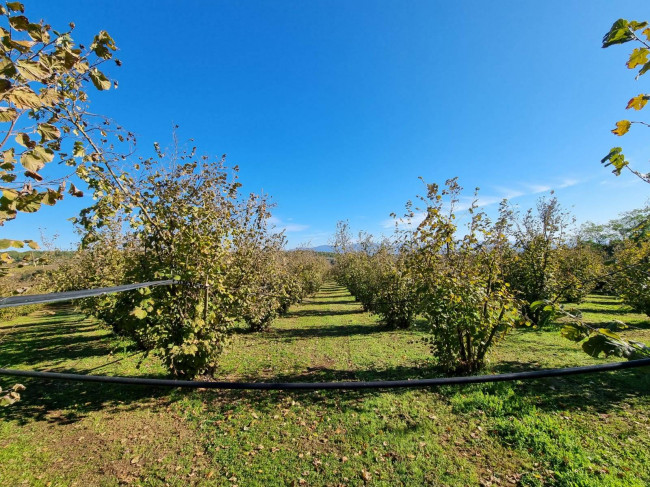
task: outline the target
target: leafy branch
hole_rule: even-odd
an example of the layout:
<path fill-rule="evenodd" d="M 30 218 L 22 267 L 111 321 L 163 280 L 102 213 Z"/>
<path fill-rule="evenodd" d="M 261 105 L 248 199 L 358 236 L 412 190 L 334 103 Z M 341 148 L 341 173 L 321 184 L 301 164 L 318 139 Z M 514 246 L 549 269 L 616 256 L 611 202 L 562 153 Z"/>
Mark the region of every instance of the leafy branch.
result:
<path fill-rule="evenodd" d="M 618 19 L 603 38 L 603 49 L 618 44 L 623 44 L 629 42 L 636 42 L 643 46 L 634 48 L 626 64 L 629 69 L 635 69 L 640 66 L 636 79 L 645 74 L 650 68 L 650 62 L 648 58 L 650 54 L 650 29 L 647 22 L 630 21 L 623 19 Z M 628 170 L 647 183 L 650 183 L 650 173 L 644 173 L 629 167 L 629 161 L 626 160 L 621 147 L 613 147 L 610 151 L 601 161 L 606 167 L 610 166 L 614 168 L 612 172 L 618 176 L 624 168 Z M 617 122 L 615 128 L 610 131 L 617 136 L 623 136 L 628 132 L 633 123 L 650 127 L 649 123 L 638 121 L 632 121 L 624 119 Z M 650 95 L 642 93 L 629 100 L 626 109 L 642 110 L 650 99 Z"/>

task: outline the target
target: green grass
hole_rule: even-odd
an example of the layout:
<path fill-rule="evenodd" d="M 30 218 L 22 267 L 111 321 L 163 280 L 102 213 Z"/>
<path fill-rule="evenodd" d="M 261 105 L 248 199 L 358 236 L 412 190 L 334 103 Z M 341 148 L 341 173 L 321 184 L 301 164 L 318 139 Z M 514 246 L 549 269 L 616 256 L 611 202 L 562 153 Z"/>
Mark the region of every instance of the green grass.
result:
<path fill-rule="evenodd" d="M 650 484 L 650 383 L 648 371 L 630 370 L 613 373 L 522 382 L 412 390 L 299 392 L 263 391 L 188 391 L 29 381 L 21 402 L 0 411 L 0 483 L 10 485 L 189 485 L 452 485 L 644 486 Z M 386 330 L 375 316 L 363 312 L 346 290 L 329 283 L 314 297 L 291 309 L 288 316 L 277 321 L 270 332 L 255 334 L 236 329 L 216 375 L 218 379 L 266 381 L 373 380 L 439 376 L 421 330 Z M 155 358 L 142 359 L 128 342 L 114 338 L 107 329 L 67 308 L 53 309 L 0 325 L 0 366 L 114 375 L 163 376 L 165 372 Z M 525 329 L 514 332 L 491 353 L 488 373 L 599 363 L 612 359 L 591 359 L 576 345 L 560 337 L 557 326 L 548 330 Z M 591 296 L 580 307 L 586 320 L 594 323 L 619 319 L 639 327 L 624 334 L 650 343 L 650 323 L 645 316 L 631 313 L 613 297 Z M 3 387 L 14 382 L 3 377 Z"/>

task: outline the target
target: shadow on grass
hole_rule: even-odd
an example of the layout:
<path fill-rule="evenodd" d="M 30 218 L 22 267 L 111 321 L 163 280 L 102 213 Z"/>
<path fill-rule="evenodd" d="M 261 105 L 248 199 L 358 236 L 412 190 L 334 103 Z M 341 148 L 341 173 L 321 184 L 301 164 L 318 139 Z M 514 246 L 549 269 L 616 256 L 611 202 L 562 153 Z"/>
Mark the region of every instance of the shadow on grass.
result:
<path fill-rule="evenodd" d="M 357 302 L 354 300 L 330 300 L 332 301 L 318 300 L 319 301 L 314 300 L 316 301 L 312 301 L 308 304 L 315 305 L 339 305 L 354 304 Z"/>
<path fill-rule="evenodd" d="M 71 308 L 54 308 L 56 314 L 39 315 L 28 318 L 31 322 L 2 327 L 0 343 L 0 363 L 1 367 L 22 366 L 35 366 L 40 369 L 47 367 L 47 371 L 67 372 L 102 375 L 107 366 L 113 365 L 133 356 L 136 349 L 134 345 L 121 344 L 111 339 L 111 332 L 97 323 L 85 320 Z M 16 383 L 23 383 L 27 388 L 21 395 L 21 401 L 10 407 L 0 408 L 0 421 L 11 420 L 24 424 L 30 421 L 44 421 L 63 424 L 78 421 L 92 411 L 116 408 L 137 408 L 160 403 L 157 397 L 168 394 L 168 390 L 129 386 L 61 381 L 54 381 L 7 376 L 0 378 L 1 384 L 6 390 Z M 84 368 L 77 363 L 84 358 L 106 359 L 105 363 Z M 125 353 L 124 357 L 110 357 L 110 353 L 117 349 Z M 149 377 L 164 377 L 150 374 Z"/>
<path fill-rule="evenodd" d="M 339 310 L 335 311 L 327 309 L 320 310 L 316 309 L 309 309 L 311 310 L 291 311 L 286 314 L 286 318 L 310 317 L 315 316 L 323 316 L 321 317 L 330 316 L 348 315 L 361 314 L 365 312 L 360 309 L 346 310 Z"/>
<path fill-rule="evenodd" d="M 635 370 L 625 370 L 616 372 L 512 382 L 431 387 L 421 389 L 438 395 L 440 399 L 451 402 L 453 398 L 479 390 L 485 394 L 507 398 L 512 389 L 527 407 L 546 412 L 565 411 L 575 409 L 597 413 L 610 413 L 628 408 L 628 401 L 650 394 L 650 374 Z M 319 406 L 368 412 L 364 401 L 388 393 L 399 395 L 407 393 L 411 388 L 385 389 L 307 391 L 249 391 L 209 390 L 202 392 L 189 391 L 182 393 L 195 396 L 205 404 L 205 411 L 222 412 L 235 407 L 244 407 L 263 415 L 277 409 L 278 403 L 284 400 L 299 400 L 302 407 Z M 261 379 L 257 377 L 244 377 L 241 381 L 294 382 L 360 381 L 406 380 L 441 377 L 445 376 L 431 363 L 423 363 L 414 367 L 394 367 L 381 369 L 353 370 L 338 370 L 321 367 L 309 368 L 302 373 L 290 375 L 280 374 Z M 525 364 L 509 363 L 502 366 L 498 372 L 522 370 L 530 370 Z"/>
<path fill-rule="evenodd" d="M 80 359 L 106 355 L 115 349 L 115 344 L 105 340 L 111 335 L 109 329 L 102 329 L 95 323 L 69 321 L 74 313 L 63 312 L 71 317 L 67 319 L 54 319 L 50 322 L 41 324 L 37 322 L 29 326 L 21 324 L 21 329 L 7 328 L 0 343 L 0 364 L 4 367 L 16 364 L 34 365 L 47 362 L 49 367 L 56 369 L 56 365 Z M 133 345 L 126 347 L 119 347 L 125 351 L 134 350 Z"/>
<path fill-rule="evenodd" d="M 316 298 L 306 298 L 305 301 L 316 301 L 330 299 L 346 298 L 350 299 L 351 297 L 349 294 L 345 293 L 346 294 L 338 293 L 319 293 L 320 297 Z M 351 300 L 352 302 L 356 302 L 357 300 L 353 298 Z"/>
<path fill-rule="evenodd" d="M 291 328 L 271 329 L 264 337 L 270 340 L 278 340 L 283 341 L 287 340 L 326 337 L 343 337 L 368 335 L 378 333 L 394 331 L 381 324 L 364 325 L 360 324 L 346 324 L 344 325 L 331 325 Z"/>
<path fill-rule="evenodd" d="M 636 313 L 628 307 L 623 307 L 618 309 L 609 309 L 587 308 L 579 308 L 579 311 L 583 313 L 605 314 L 608 315 L 626 315 L 632 313 Z"/>
<path fill-rule="evenodd" d="M 484 385 L 484 392 L 497 393 L 502 390 L 504 386 L 515 386 L 518 394 L 530 400 L 532 404 L 539 409 L 554 411 L 565 409 L 580 408 L 594 411 L 600 413 L 605 413 L 613 409 L 619 409 L 627 407 L 626 402 L 634 398 L 648 396 L 650 392 L 650 372 L 645 368 L 623 370 L 562 377 L 549 378 L 525 381 L 519 381 L 515 383 L 495 383 Z M 531 364 L 517 361 L 501 362 L 492 368 L 492 373 L 521 372 L 535 370 Z"/>
<path fill-rule="evenodd" d="M 169 389 L 150 387 L 63 381 L 51 381 L 35 379 L 22 379 L 18 381 L 16 377 L 2 377 L 2 384 L 8 386 L 20 382 L 28 388 L 21 394 L 21 401 L 9 407 L 0 408 L 0 421 L 15 421 L 22 425 L 34 421 L 44 421 L 55 424 L 69 424 L 79 421 L 92 412 L 102 410 L 110 412 L 119 410 L 132 410 L 147 407 L 163 407 L 171 402 Z"/>
<path fill-rule="evenodd" d="M 593 299 L 587 299 L 581 302 L 584 303 L 590 303 L 599 305 L 610 306 L 624 306 L 623 302 L 620 300 L 609 299 L 605 298 L 603 299 L 597 298 L 599 299 L 595 299 L 591 298 Z M 579 304 L 580 303 L 569 303 L 573 305 Z"/>

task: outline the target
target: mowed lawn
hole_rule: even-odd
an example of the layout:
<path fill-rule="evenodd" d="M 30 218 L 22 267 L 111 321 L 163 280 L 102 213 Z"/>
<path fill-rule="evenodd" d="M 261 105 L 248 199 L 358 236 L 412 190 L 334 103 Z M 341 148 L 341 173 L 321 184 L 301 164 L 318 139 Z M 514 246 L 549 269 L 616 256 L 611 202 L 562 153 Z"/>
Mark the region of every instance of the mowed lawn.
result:
<path fill-rule="evenodd" d="M 64 382 L 22 381 L 27 387 L 20 404 L 0 409 L 0 485 L 223 485 L 227 486 L 336 485 L 483 485 L 650 486 L 650 369 L 534 381 L 410 390 L 338 391 L 316 392 L 176 390 Z M 217 379 L 261 381 L 388 380 L 439 376 L 433 355 L 421 339 L 427 334 L 420 330 L 395 331 L 384 328 L 375 316 L 365 313 L 345 289 L 328 282 L 317 295 L 296 306 L 268 332 L 256 334 L 235 328 L 229 347 L 221 359 Z M 128 341 L 115 338 L 107 328 L 67 307 L 52 307 L 0 325 L 0 367 L 130 376 L 167 377 L 156 357 L 143 357 Z M 515 331 L 492 352 L 487 373 L 600 363 L 606 360 L 589 358 L 576 345 L 560 337 L 559 326 L 546 330 L 526 329 Z M 645 315 L 632 314 L 613 297 L 593 296 L 579 306 L 586 320 L 595 323 L 618 319 L 638 327 L 624 334 L 650 343 L 650 322 Z M 0 384 L 5 389 L 17 381 L 2 376 Z"/>

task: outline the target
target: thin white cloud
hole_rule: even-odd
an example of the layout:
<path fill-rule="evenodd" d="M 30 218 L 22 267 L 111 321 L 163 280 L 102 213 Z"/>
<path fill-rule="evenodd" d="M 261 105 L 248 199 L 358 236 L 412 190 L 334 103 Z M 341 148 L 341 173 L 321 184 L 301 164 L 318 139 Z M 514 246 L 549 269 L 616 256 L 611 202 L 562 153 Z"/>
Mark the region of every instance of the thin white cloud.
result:
<path fill-rule="evenodd" d="M 599 183 L 600 185 L 614 188 L 626 188 L 635 186 L 643 182 L 640 178 L 631 175 L 627 175 L 624 177 L 617 177 L 613 176 L 609 178 L 602 180 Z"/>
<path fill-rule="evenodd" d="M 563 181 L 559 184 L 558 188 L 564 188 L 576 185 L 583 181 L 575 179 L 570 178 L 566 178 L 562 180 Z"/>
<path fill-rule="evenodd" d="M 309 225 L 295 224 L 285 224 L 284 228 L 286 232 L 300 232 L 305 230 L 309 228 Z"/>
<path fill-rule="evenodd" d="M 288 233 L 294 233 L 303 231 L 309 228 L 309 225 L 300 224 L 292 223 L 287 223 L 283 222 L 279 217 L 271 216 L 268 220 L 269 224 L 275 229 L 282 230 Z"/>
<path fill-rule="evenodd" d="M 535 194 L 544 192 L 549 191 L 553 189 L 552 187 L 548 185 L 527 184 L 525 185 L 529 190 L 528 194 Z"/>
<path fill-rule="evenodd" d="M 495 186 L 494 189 L 498 191 L 503 199 L 512 199 L 520 196 L 524 196 L 526 193 L 521 190 L 511 188 L 499 186 Z"/>

